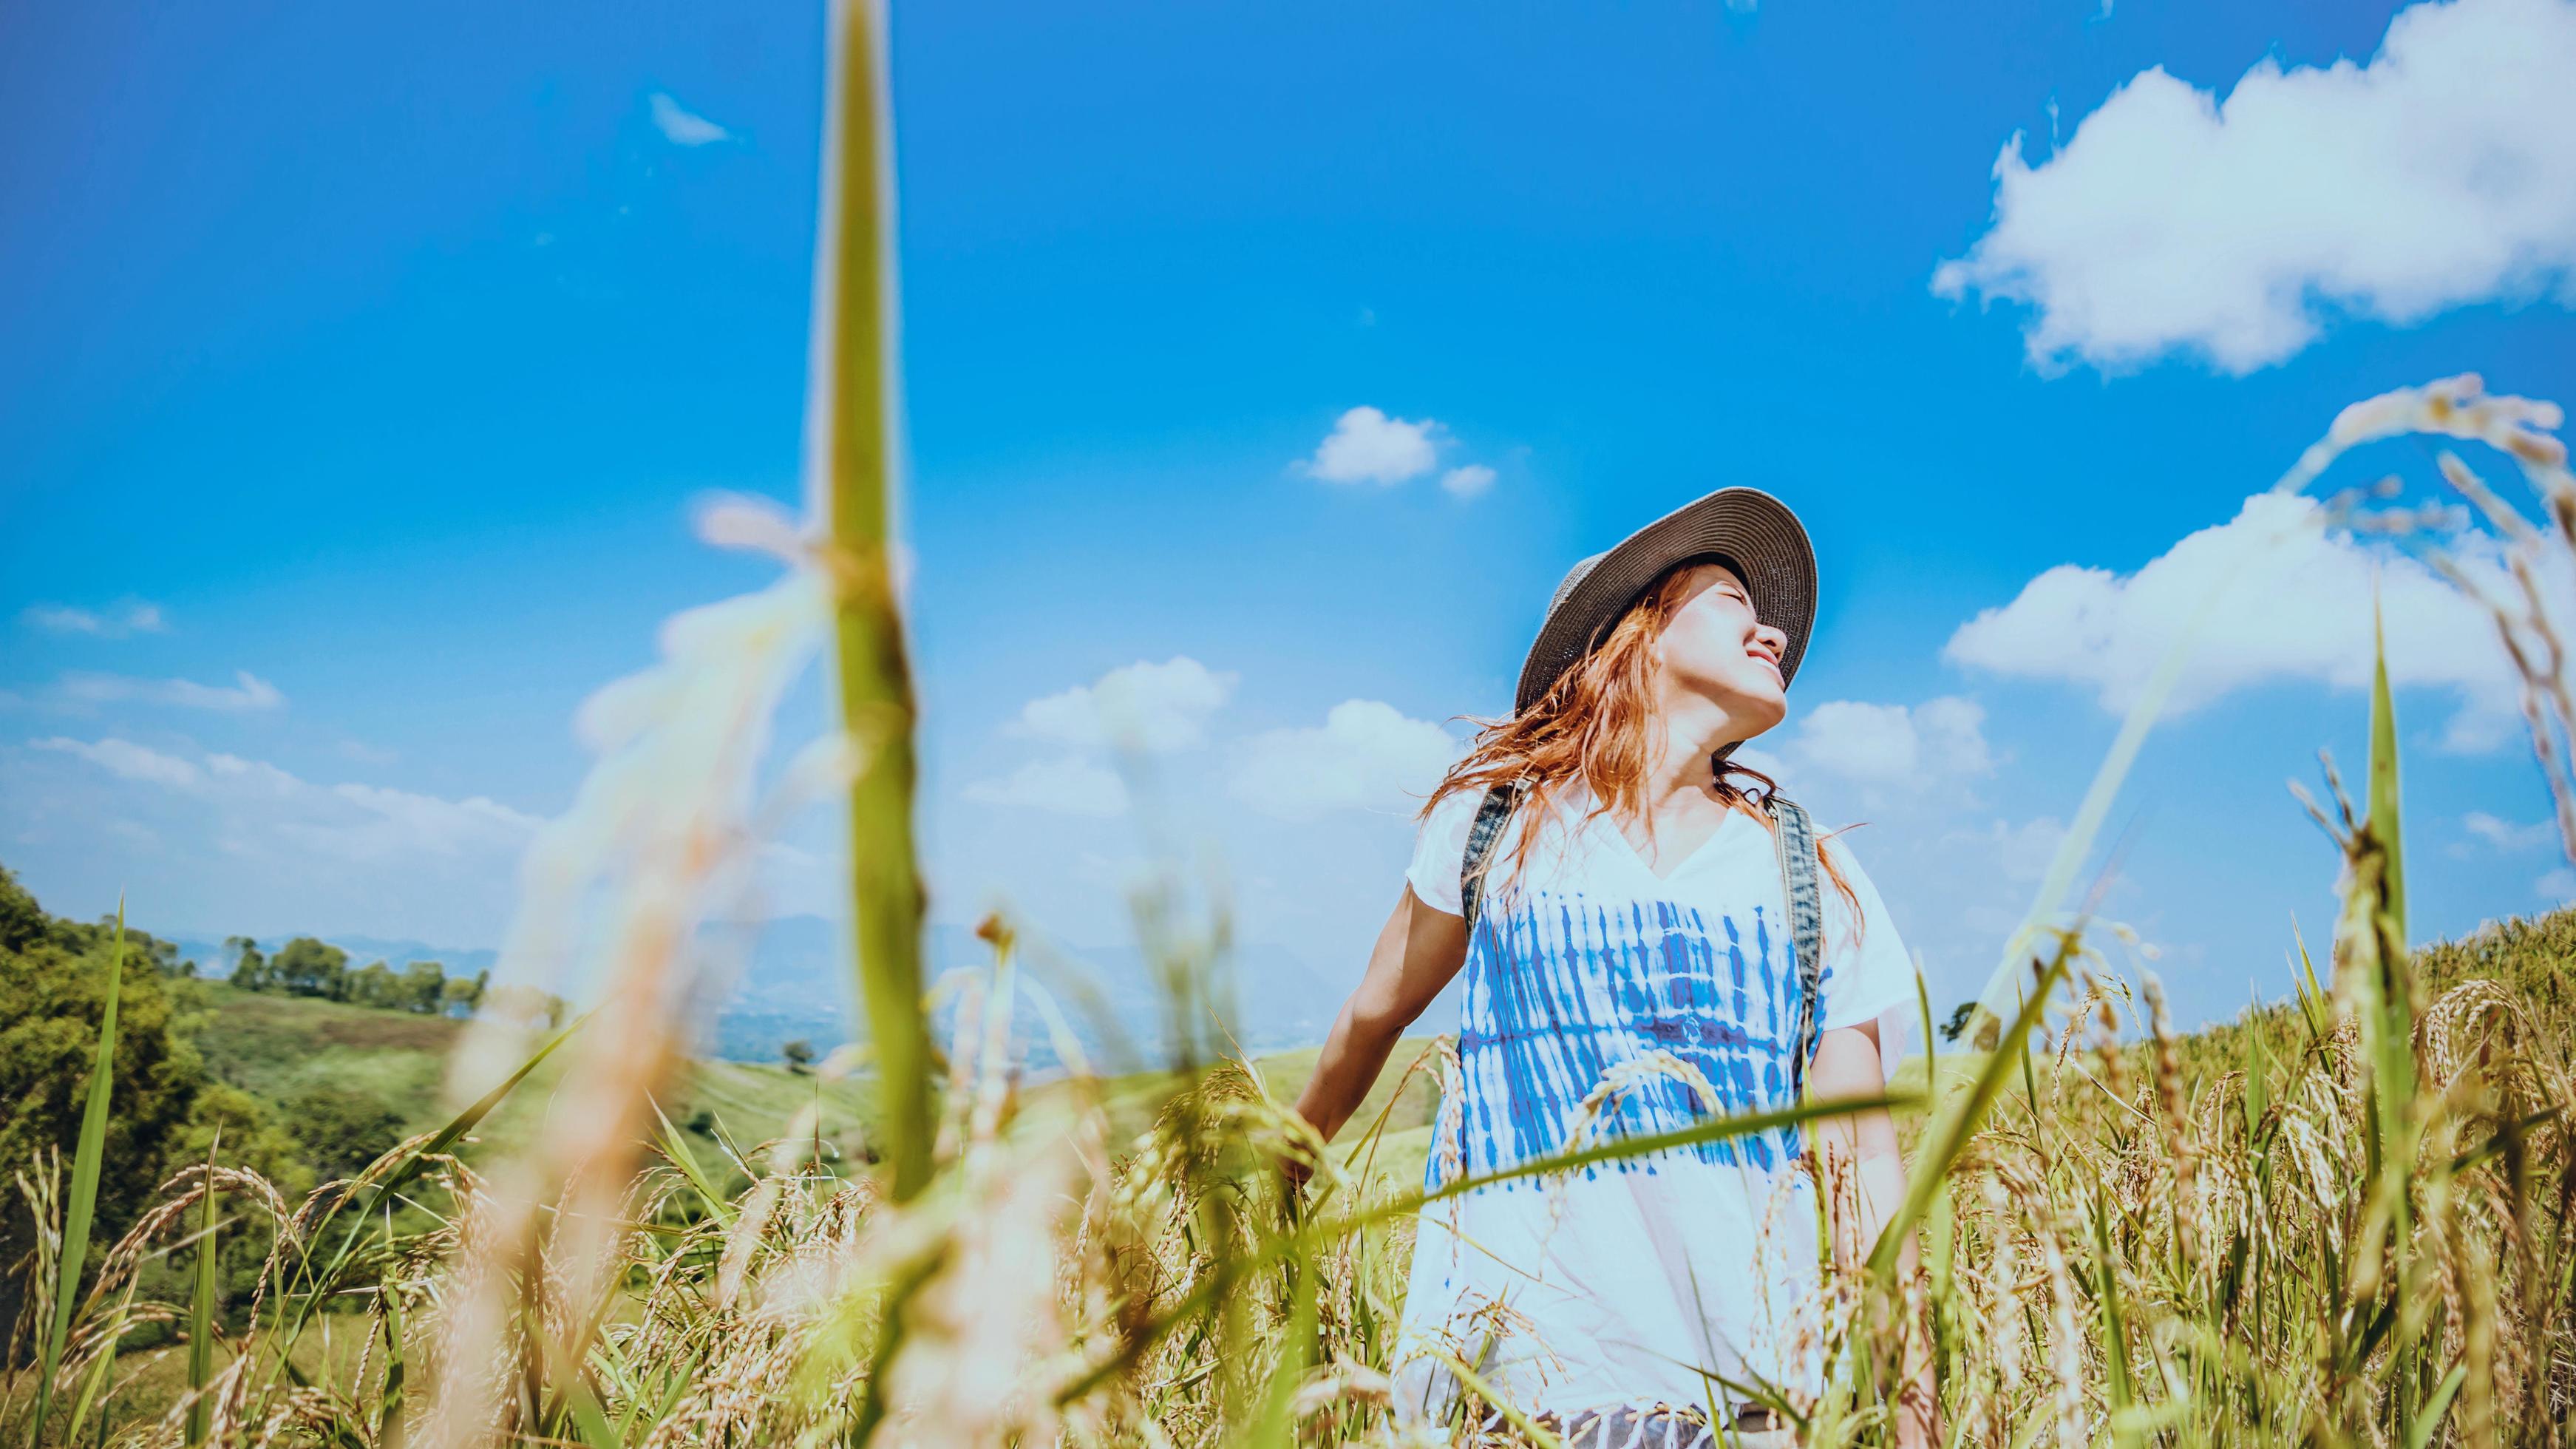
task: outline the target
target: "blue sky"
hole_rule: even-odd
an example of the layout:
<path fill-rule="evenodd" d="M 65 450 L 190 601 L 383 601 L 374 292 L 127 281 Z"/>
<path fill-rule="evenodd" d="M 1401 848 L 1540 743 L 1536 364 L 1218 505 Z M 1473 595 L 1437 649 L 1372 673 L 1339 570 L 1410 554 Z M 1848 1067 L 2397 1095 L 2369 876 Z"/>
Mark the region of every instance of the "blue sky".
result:
<path fill-rule="evenodd" d="M 2035 6 L 898 6 L 894 54 L 917 654 L 925 703 L 924 835 L 942 920 L 1006 901 L 1073 943 L 1114 940 L 1149 822 L 1224 865 L 1246 936 L 1285 945 L 1331 990 L 1354 978 L 1412 839 L 1403 799 L 1451 716 L 1501 711 L 1545 595 L 1567 563 L 1714 485 L 1759 483 L 1799 508 L 1823 559 L 1822 624 L 1772 758 L 1873 870 L 1943 1002 L 1973 990 L 2117 723 L 2111 708 L 2190 579 L 2189 556 L 2132 590 L 2188 534 L 2228 523 L 2351 400 L 2469 369 L 2503 392 L 2576 399 L 2571 135 L 2529 76 L 2571 59 L 2567 0 L 2467 0 L 2417 7 L 2370 73 L 2398 7 L 2075 3 Z M 770 576 L 691 537 L 692 504 L 719 490 L 796 497 L 822 30 L 810 8 L 460 5 L 427 15 L 294 3 L 261 11 L 17 6 L 1 16 L 0 317 L 0 857 L 53 907 L 205 933 L 323 930 L 486 946 L 500 939 L 527 830 L 567 805 L 585 763 L 566 722 L 592 688 L 648 663 L 659 620 Z M 2188 1016 L 2279 989 L 2291 914 L 2324 928 L 2335 860 L 2281 783 L 2363 755 L 2352 544 L 2324 545 L 2221 616 L 2230 643 L 2148 750 L 2120 811 L 2121 876 L 2105 907 L 2146 935 Z M 2548 836 L 2538 771 L 2499 717 L 2494 645 L 2424 591 L 2397 592 L 2418 930 L 2443 934 L 2576 895 Z M 1071 690 L 1121 677 L 1164 727 L 1153 792 L 1113 790 Z M 1961 632 L 2060 564 L 2099 569 L 2083 639 L 2026 614 Z M 832 829 L 800 826 L 776 908 L 823 905 Z M 2392 443 L 2344 465 L 2328 486 L 2432 473 L 2425 450 Z M 2388 140 L 2412 135 L 2493 164 L 2449 169 Z M 1997 158 L 2019 132 L 2023 190 L 1998 193 Z M 2200 115 L 2245 83 L 2275 103 Z"/>

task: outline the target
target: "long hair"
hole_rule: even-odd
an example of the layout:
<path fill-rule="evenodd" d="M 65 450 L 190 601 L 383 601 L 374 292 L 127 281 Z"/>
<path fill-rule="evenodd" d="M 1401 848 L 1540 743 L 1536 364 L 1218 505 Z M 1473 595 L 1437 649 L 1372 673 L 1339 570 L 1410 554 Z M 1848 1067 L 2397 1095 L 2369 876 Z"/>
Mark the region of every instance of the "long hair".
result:
<path fill-rule="evenodd" d="M 1479 729 L 1466 755 L 1447 772 L 1422 809 L 1425 818 L 1450 794 L 1517 782 L 1521 793 L 1514 811 L 1532 822 L 1545 820 L 1558 795 L 1578 777 L 1589 787 L 1594 802 L 1584 821 L 1614 812 L 1644 818 L 1651 838 L 1654 823 L 1645 808 L 1646 775 L 1651 761 L 1656 644 L 1687 598 L 1687 561 L 1666 571 L 1625 610 L 1591 652 L 1562 674 L 1541 699 L 1509 718 L 1477 722 Z M 1773 830 L 1768 803 L 1778 784 L 1764 772 L 1725 757 L 1715 761 L 1716 790 L 1723 803 Z M 1829 853 L 1817 850 L 1823 872 L 1846 905 L 1858 940 L 1860 909 L 1857 894 Z M 1502 880 L 1518 877 L 1540 832 L 1533 826 L 1523 828 Z M 1485 866 L 1491 879 L 1499 860 Z"/>

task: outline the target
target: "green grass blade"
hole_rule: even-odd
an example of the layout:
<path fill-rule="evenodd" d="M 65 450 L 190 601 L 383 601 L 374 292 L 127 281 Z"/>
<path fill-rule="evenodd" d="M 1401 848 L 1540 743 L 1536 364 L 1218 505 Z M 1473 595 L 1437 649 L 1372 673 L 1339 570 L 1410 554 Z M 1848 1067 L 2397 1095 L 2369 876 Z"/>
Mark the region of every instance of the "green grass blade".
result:
<path fill-rule="evenodd" d="M 218 1126 L 209 1145 L 199 1239 L 196 1249 L 189 1323 L 188 1379 L 191 1395 L 186 1421 L 186 1445 L 203 1445 L 209 1432 L 212 1407 L 205 1394 L 212 1375 L 214 1302 L 217 1288 L 218 1229 L 217 1220 L 219 1199 L 214 1178 L 222 1131 Z"/>
<path fill-rule="evenodd" d="M 2249 1148 L 2257 1143 L 2261 1123 L 2269 1108 L 2269 1069 L 2262 1043 L 2260 1025 L 2256 1018 L 2249 1016 L 2247 1021 L 2244 1087 L 2242 1099 L 2244 1128 Z"/>
<path fill-rule="evenodd" d="M 2384 1232 L 2390 1277 L 2401 1295 L 2413 1237 L 2412 1188 L 2420 1129 L 2416 1118 L 2417 1070 L 2413 1046 L 2415 985 L 2407 955 L 2396 729 L 2386 667 L 2384 640 L 2375 603 L 2373 679 L 2366 849 L 2377 851 L 2379 871 L 2355 870 L 2337 936 L 2337 973 L 2351 976 L 2339 985 L 2358 991 L 2363 1043 L 2370 1068 L 2366 1098 L 2375 1108 L 2375 1196 L 2363 1220 L 2362 1239 L 2374 1254 Z M 2411 1377 L 2412 1322 L 2401 1314 L 2395 1324 L 2400 1340 L 2396 1357 L 2401 1378 Z"/>
<path fill-rule="evenodd" d="M 661 1148 L 665 1156 L 675 1164 L 707 1204 L 711 1214 L 719 1224 L 730 1229 L 737 1213 L 731 1202 L 718 1191 L 706 1175 L 683 1137 L 655 1102 L 653 1108 L 661 1133 Z"/>
<path fill-rule="evenodd" d="M 387 1361 L 378 1400 L 376 1449 L 403 1449 L 405 1438 L 404 1406 L 407 1372 L 404 1347 L 405 1329 L 400 1295 L 388 1286 L 380 1289 L 380 1331 Z M 392 1234 L 392 1219 L 389 1207 L 384 1216 L 384 1232 L 389 1245 Z"/>
<path fill-rule="evenodd" d="M 456 1142 L 475 1129 L 499 1104 L 592 1017 L 586 1012 L 557 1031 L 507 1077 L 457 1115 L 407 1159 L 405 1176 L 399 1181 L 409 1181 L 409 1175 L 418 1173 L 420 1160 L 447 1152 Z M 378 1202 L 400 1184 L 391 1178 L 378 1189 Z"/>
<path fill-rule="evenodd" d="M 1927 1098 L 1937 1095 L 1938 1039 L 1936 1035 L 1928 995 L 1928 985 L 1922 967 L 1922 956 L 1917 951 L 1914 962 L 1919 1024 L 1925 1062 L 1925 1091 Z"/>
<path fill-rule="evenodd" d="M 623 1442 L 609 1421 L 595 1391 L 577 1364 L 560 1363 L 557 1376 L 564 1385 L 565 1412 L 582 1441 L 593 1449 L 616 1449 Z"/>
<path fill-rule="evenodd" d="M 120 897 L 108 966 L 108 978 L 95 1057 L 79 1135 L 58 1263 L 52 1315 L 43 1344 L 35 1414 L 35 1431 L 40 1436 L 50 1410 L 54 1379 L 68 1335 L 81 1271 L 84 1265 L 94 1213 L 109 1114 L 123 961 L 124 903 Z"/>
<path fill-rule="evenodd" d="M 2136 1402 L 2127 1321 L 2119 1289 L 2118 1274 L 2119 1257 L 2115 1251 L 2109 1227 L 2107 1198 L 2097 1195 L 2094 1205 L 2094 1234 L 2099 1270 L 2098 1291 L 2106 1373 L 2105 1398 L 2116 1441 L 2125 1447 L 2140 1442 L 2134 1423 Z"/>
<path fill-rule="evenodd" d="M 1318 1317 L 1317 1271 L 1307 1271 L 1296 1274 L 1293 1301 L 1266 1391 L 1247 1441 L 1255 1449 L 1297 1449 L 1296 1398 L 1310 1364 Z"/>
<path fill-rule="evenodd" d="M 836 560 L 836 656 L 842 729 L 867 758 L 849 786 L 850 873 L 859 985 L 879 1074 L 884 1142 L 894 1201 L 908 1201 L 931 1180 L 934 1133 L 929 1033 L 921 998 L 920 932 L 924 898 L 914 844 L 915 705 L 892 568 L 893 462 L 890 395 L 894 392 L 891 131 L 881 2 L 838 0 L 832 7 L 833 45 L 813 331 L 812 435 L 823 452 L 814 465 Z"/>
<path fill-rule="evenodd" d="M 1603 1162 L 1620 1160 L 1837 1117 L 1916 1106 L 1924 1099 L 1910 1092 L 1814 1101 L 1774 1110 L 1705 1119 L 1688 1127 L 1658 1133 L 1611 1137 L 1585 1148 L 1531 1160 L 1481 1176 L 1461 1178 L 1431 1192 L 1399 1198 L 1317 1229 L 1328 1240 L 1344 1231 L 1500 1183 L 1573 1170 Z"/>
<path fill-rule="evenodd" d="M 2382 886 L 2383 908 L 2392 920 L 2394 937 L 2401 943 L 2409 941 L 2401 846 L 2399 754 L 2393 705 L 2386 662 L 2384 629 L 2376 596 L 2374 600 L 2374 670 L 2371 709 L 2368 816 L 2371 834 L 2383 849 L 2385 865 Z"/>
<path fill-rule="evenodd" d="M 2411 1423 L 2407 1436 L 2407 1449 L 2426 1449 L 2432 1442 L 2453 1399 L 2466 1380 L 2468 1364 L 2464 1361 L 2451 1368 Z"/>

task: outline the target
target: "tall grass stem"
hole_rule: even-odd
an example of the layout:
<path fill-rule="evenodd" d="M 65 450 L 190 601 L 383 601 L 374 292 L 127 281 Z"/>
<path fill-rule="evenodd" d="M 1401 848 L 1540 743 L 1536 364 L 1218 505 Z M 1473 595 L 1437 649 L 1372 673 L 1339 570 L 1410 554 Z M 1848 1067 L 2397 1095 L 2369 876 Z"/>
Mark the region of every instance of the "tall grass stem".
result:
<path fill-rule="evenodd" d="M 846 736 L 869 754 L 848 788 L 849 869 L 857 970 L 878 1075 L 884 1156 L 896 1201 L 909 1200 L 928 1184 L 932 1170 L 933 1125 L 929 1087 L 929 1034 L 921 1003 L 920 935 L 924 901 L 914 842 L 915 707 L 894 570 L 895 466 L 893 196 L 884 6 L 876 0 L 836 0 L 814 303 L 814 351 L 808 434 L 833 578 L 839 702 Z"/>

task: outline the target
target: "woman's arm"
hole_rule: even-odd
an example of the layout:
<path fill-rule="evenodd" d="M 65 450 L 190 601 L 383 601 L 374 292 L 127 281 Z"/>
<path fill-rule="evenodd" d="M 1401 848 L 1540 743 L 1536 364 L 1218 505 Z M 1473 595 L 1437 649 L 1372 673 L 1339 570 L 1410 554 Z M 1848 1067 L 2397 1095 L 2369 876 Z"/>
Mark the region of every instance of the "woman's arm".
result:
<path fill-rule="evenodd" d="M 1848 1180 L 1851 1213 L 1833 1213 L 1832 1248 L 1837 1265 L 1853 1269 L 1873 1251 L 1887 1218 L 1901 1206 L 1907 1191 L 1906 1168 L 1891 1117 L 1884 1108 L 1811 1124 L 1826 1170 L 1825 1181 L 1839 1194 Z M 1880 1095 L 1886 1088 L 1876 1022 L 1824 1032 L 1808 1078 L 1808 1097 L 1815 1101 Z M 1933 1366 L 1924 1338 L 1910 1334 L 1904 1384 L 1899 1391 L 1898 1445 L 1913 1449 L 1936 1442 Z M 1917 1269 L 1917 1242 L 1910 1233 L 1899 1249 L 1899 1283 L 1910 1282 Z"/>
<path fill-rule="evenodd" d="M 1375 943 L 1363 980 L 1344 1004 L 1325 1043 L 1314 1074 L 1296 1101 L 1296 1110 L 1328 1142 L 1347 1122 L 1378 1077 L 1394 1044 L 1459 970 L 1467 951 L 1465 920 L 1424 903 L 1406 886 Z"/>

